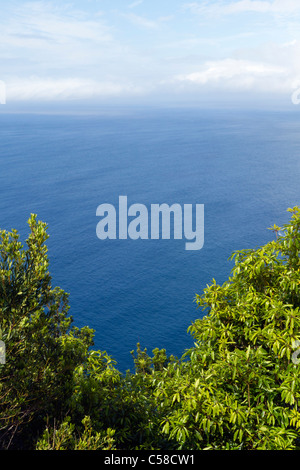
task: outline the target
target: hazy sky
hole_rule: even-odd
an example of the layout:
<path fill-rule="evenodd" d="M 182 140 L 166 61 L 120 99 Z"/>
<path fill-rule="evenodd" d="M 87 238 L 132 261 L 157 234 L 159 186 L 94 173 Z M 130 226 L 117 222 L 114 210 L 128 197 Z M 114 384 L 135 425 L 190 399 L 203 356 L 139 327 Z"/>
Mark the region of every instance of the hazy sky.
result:
<path fill-rule="evenodd" d="M 226 96 L 233 100 L 241 96 L 276 97 L 287 99 L 300 84 L 300 0 L 213 0 L 192 2 L 181 0 L 128 0 L 42 1 L 0 0 L 1 11 L 0 20 L 0 79 L 6 83 L 7 102 L 18 102 L 74 100 L 130 100 L 135 101 L 175 100 L 191 101 Z"/>

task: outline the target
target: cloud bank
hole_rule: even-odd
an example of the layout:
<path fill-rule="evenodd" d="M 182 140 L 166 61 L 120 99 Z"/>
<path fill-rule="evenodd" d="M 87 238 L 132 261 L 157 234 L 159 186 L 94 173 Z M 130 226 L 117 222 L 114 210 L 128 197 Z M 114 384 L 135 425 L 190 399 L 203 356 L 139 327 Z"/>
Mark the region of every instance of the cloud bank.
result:
<path fill-rule="evenodd" d="M 244 92 L 285 95 L 290 96 L 300 77 L 299 55 L 300 51 L 300 4 L 298 0 L 243 0 L 223 2 L 216 0 L 185 3 L 178 0 L 166 0 L 163 6 L 153 5 L 152 13 L 144 0 L 137 0 L 114 9 L 106 7 L 99 11 L 93 2 L 88 2 L 77 9 L 73 4 L 61 4 L 54 0 L 46 2 L 42 1 L 22 2 L 17 0 L 3 7 L 0 22 L 0 52 L 2 67 L 0 79 L 5 82 L 7 91 L 7 102 L 40 101 L 100 100 L 114 98 L 138 99 L 143 97 L 151 101 L 151 96 L 188 97 L 218 92 L 231 93 L 233 99 L 236 92 Z"/>

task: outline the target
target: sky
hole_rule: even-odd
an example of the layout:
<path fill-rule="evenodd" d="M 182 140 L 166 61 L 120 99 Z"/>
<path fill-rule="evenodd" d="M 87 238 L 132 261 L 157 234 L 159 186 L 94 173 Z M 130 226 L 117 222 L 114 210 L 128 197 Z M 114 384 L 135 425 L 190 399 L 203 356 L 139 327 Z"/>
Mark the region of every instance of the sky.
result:
<path fill-rule="evenodd" d="M 7 105 L 15 103 L 60 103 L 64 102 L 103 103 L 212 103 L 222 99 L 232 103 L 242 100 L 272 101 L 291 103 L 291 97 L 300 87 L 300 0 L 201 0 L 193 2 L 182 0 L 108 0 L 42 1 L 0 0 L 0 84 L 5 85 Z"/>

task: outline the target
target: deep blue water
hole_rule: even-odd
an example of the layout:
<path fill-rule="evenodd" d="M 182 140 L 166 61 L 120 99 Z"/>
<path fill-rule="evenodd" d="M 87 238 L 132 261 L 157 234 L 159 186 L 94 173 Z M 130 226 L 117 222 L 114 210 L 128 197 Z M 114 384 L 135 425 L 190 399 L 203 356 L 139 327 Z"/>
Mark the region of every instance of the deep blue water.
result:
<path fill-rule="evenodd" d="M 191 322 L 203 314 L 193 300 L 214 277 L 219 284 L 227 280 L 231 267 L 228 258 L 234 250 L 259 246 L 272 238 L 272 233 L 266 229 L 275 223 L 279 225 L 289 221 L 286 208 L 299 204 L 300 146 L 300 114 L 287 112 L 192 110 L 139 110 L 129 109 L 100 115 L 0 114 L 0 228 L 5 229 L 17 228 L 25 238 L 29 213 L 36 213 L 39 219 L 48 223 L 50 237 L 48 243 L 53 285 L 58 285 L 70 294 L 71 313 L 77 326 L 87 325 L 95 329 L 95 348 L 105 350 L 116 359 L 121 370 L 134 367 L 130 353 L 138 341 L 151 352 L 154 347 L 167 348 L 167 353 L 179 356 L 194 343 L 186 331 Z M 205 242 L 202 251 L 185 251 L 184 240 L 99 240 L 96 236 L 96 208 L 103 203 L 118 205 L 118 195 L 127 195 L 129 204 L 140 203 L 149 207 L 153 203 L 205 204 Z"/>

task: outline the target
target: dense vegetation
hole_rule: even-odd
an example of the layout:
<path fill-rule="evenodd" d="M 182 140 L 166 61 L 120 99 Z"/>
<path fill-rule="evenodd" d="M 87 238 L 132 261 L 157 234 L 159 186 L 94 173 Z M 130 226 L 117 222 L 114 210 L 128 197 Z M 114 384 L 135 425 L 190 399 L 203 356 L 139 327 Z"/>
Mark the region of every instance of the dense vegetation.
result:
<path fill-rule="evenodd" d="M 281 229 L 274 224 L 275 238 L 264 246 L 233 253 L 234 265 L 230 278 L 221 286 L 214 281 L 195 300 L 206 315 L 191 324 L 189 330 L 194 339 L 194 346 L 180 358 L 168 357 L 165 350 L 154 350 L 151 356 L 138 345 L 133 354 L 135 373 L 120 374 L 112 358 L 104 352 L 92 350 L 94 333 L 89 327 L 77 328 L 69 314 L 68 295 L 61 289 L 52 287 L 46 248 L 47 226 L 32 215 L 29 221 L 30 232 L 24 248 L 16 231 L 0 231 L 0 338 L 6 346 L 6 362 L 0 365 L 0 449 L 76 449 L 155 449 L 159 450 L 196 449 L 299 449 L 300 385 L 297 347 L 300 336 L 300 208 L 289 209 L 292 219 Z"/>

